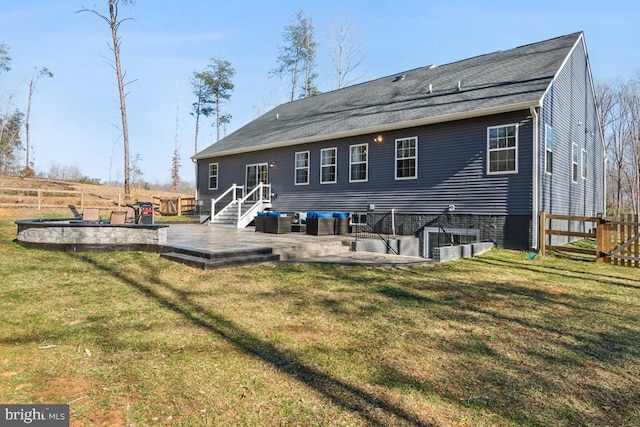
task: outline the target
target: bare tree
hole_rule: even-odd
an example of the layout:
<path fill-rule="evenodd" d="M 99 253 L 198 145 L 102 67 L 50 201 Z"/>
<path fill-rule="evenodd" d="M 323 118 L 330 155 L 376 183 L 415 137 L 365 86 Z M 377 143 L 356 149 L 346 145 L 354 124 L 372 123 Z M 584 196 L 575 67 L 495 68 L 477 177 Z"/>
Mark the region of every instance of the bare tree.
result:
<path fill-rule="evenodd" d="M 198 154 L 198 142 L 200 123 L 200 116 L 208 117 L 213 113 L 214 109 L 209 86 L 207 84 L 208 76 L 206 72 L 194 72 L 191 82 L 193 88 L 193 92 L 196 96 L 196 101 L 192 105 L 193 110 L 189 113 L 195 118 L 195 132 L 194 153 Z"/>
<path fill-rule="evenodd" d="M 617 82 L 613 84 L 602 83 L 597 86 L 597 103 L 601 122 L 605 131 L 606 148 L 608 161 L 607 166 L 608 192 L 609 203 L 613 214 L 632 212 L 637 214 L 640 210 L 640 86 L 637 81 L 632 80 L 626 83 Z"/>
<path fill-rule="evenodd" d="M 114 54 L 114 68 L 116 72 L 119 94 L 122 125 L 122 132 L 124 148 L 124 186 L 125 198 L 130 198 L 131 190 L 130 176 L 129 145 L 127 118 L 125 98 L 126 96 L 124 88 L 127 84 L 124 80 L 125 75 L 122 71 L 120 55 L 121 39 L 118 35 L 118 31 L 121 24 L 128 20 L 132 20 L 132 18 L 119 19 L 119 8 L 120 4 L 133 4 L 133 0 L 108 0 L 109 15 L 107 16 L 97 11 L 95 8 L 89 9 L 83 6 L 79 12 L 91 12 L 107 23 L 111 30 L 112 42 L 110 48 Z"/>
<path fill-rule="evenodd" d="M 179 145 L 178 141 L 179 123 L 179 103 L 177 98 L 176 115 L 176 123 L 174 145 L 174 152 L 172 158 L 171 176 L 172 178 L 172 192 L 176 193 L 178 191 L 178 187 L 180 180 L 179 172 L 180 166 Z"/>
<path fill-rule="evenodd" d="M 44 76 L 49 78 L 53 77 L 53 73 L 45 66 L 40 69 L 35 68 L 29 83 L 29 87 L 27 103 L 27 109 L 25 119 L 25 133 L 26 153 L 26 157 L 24 173 L 33 176 L 33 168 L 30 162 L 30 118 L 33 95 L 39 79 Z"/>
<path fill-rule="evenodd" d="M 329 36 L 330 57 L 334 67 L 335 73 L 335 88 L 338 89 L 351 85 L 359 81 L 364 77 L 364 73 L 358 70 L 364 60 L 363 49 L 362 45 L 354 34 L 354 24 L 345 17 L 340 17 L 331 24 Z"/>

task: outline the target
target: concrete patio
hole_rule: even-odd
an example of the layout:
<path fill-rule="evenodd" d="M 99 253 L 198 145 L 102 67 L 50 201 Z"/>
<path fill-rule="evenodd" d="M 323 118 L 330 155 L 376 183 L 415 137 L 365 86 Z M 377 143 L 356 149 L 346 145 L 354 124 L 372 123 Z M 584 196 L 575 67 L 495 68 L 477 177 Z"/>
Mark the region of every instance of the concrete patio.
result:
<path fill-rule="evenodd" d="M 285 262 L 338 264 L 347 265 L 370 265 L 399 267 L 400 266 L 433 264 L 432 260 L 422 258 L 401 256 L 367 252 L 353 252 L 349 249 L 356 238 L 352 235 L 334 235 L 322 236 L 308 235 L 303 232 L 295 232 L 283 234 L 274 234 L 255 232 L 253 226 L 241 229 L 222 225 L 180 224 L 170 224 L 167 233 L 167 244 L 171 245 L 215 252 L 232 251 L 238 251 L 262 248 L 272 248 L 274 254 L 280 255 L 280 260 Z"/>

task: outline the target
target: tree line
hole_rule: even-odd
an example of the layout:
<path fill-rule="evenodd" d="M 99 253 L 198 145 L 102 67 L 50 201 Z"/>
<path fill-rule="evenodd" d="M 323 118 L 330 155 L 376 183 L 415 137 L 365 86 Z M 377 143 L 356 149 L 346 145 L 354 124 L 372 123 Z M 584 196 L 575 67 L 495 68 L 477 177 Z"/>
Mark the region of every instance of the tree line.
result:
<path fill-rule="evenodd" d="M 640 72 L 628 81 L 602 82 L 597 85 L 596 90 L 597 102 L 602 128 L 604 132 L 607 161 L 606 179 L 607 195 L 607 210 L 609 214 L 616 215 L 629 213 L 639 215 L 640 211 Z"/>

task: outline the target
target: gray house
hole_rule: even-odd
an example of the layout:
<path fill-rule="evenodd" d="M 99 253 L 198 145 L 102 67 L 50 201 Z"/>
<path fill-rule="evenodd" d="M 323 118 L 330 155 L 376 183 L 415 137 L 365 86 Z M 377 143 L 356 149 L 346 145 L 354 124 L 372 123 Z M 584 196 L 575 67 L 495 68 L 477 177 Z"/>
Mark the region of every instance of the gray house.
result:
<path fill-rule="evenodd" d="M 438 66 L 431 65 L 308 98 L 282 104 L 193 156 L 197 163 L 197 196 L 203 208 L 213 212 L 213 222 L 225 215 L 242 227 L 249 223 L 257 211 L 266 207 L 285 212 L 326 211 L 368 212 L 368 220 L 379 220 L 393 211 L 396 233 L 411 235 L 441 229 L 443 217 L 453 230 L 460 221 L 473 239 L 495 242 L 499 246 L 525 249 L 538 247 L 539 212 L 590 216 L 604 212 L 605 152 L 596 108 L 594 87 L 583 33 L 582 32 Z"/>

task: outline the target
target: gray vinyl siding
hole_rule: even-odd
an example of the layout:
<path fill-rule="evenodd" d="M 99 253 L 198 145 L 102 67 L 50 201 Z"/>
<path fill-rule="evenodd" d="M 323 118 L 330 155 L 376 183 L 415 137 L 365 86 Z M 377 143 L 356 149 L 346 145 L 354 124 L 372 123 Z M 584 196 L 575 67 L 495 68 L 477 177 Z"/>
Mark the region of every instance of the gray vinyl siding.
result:
<path fill-rule="evenodd" d="M 244 185 L 246 164 L 275 162 L 275 167 L 269 168 L 269 180 L 272 186 L 274 210 L 289 211 L 323 210 L 364 211 L 372 203 L 377 211 L 388 211 L 392 209 L 404 213 L 435 214 L 444 212 L 449 205 L 456 205 L 456 213 L 483 215 L 530 215 L 532 199 L 532 123 L 528 110 L 512 113 L 425 126 L 383 133 L 384 140 L 380 145 L 373 142 L 374 135 L 368 135 L 207 159 L 199 161 L 199 182 L 208 182 L 208 163 L 219 162 L 219 186 L 217 191 L 210 191 L 200 184 L 200 199 L 209 199 L 222 193 L 234 183 Z M 518 124 L 518 173 L 503 175 L 487 175 L 487 126 Z M 395 180 L 395 139 L 418 137 L 418 179 Z M 368 180 L 364 182 L 349 182 L 349 146 L 368 142 Z M 337 184 L 320 184 L 320 149 L 337 147 Z M 310 154 L 309 185 L 295 185 L 295 152 L 308 150 Z"/>
<path fill-rule="evenodd" d="M 584 48 L 581 41 L 568 59 L 564 67 L 552 84 L 544 99 L 541 115 L 540 129 L 541 133 L 541 169 L 540 208 L 548 213 L 555 214 L 583 216 L 593 216 L 599 213 L 604 213 L 604 152 L 592 88 L 592 81 Z M 545 148 L 546 124 L 553 128 L 554 149 L 553 154 L 553 173 L 549 175 L 545 171 Z M 579 153 L 579 168 L 577 184 L 572 181 L 572 147 L 574 143 L 578 145 Z M 587 154 L 587 178 L 583 179 L 581 173 L 583 148 Z"/>

